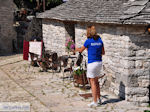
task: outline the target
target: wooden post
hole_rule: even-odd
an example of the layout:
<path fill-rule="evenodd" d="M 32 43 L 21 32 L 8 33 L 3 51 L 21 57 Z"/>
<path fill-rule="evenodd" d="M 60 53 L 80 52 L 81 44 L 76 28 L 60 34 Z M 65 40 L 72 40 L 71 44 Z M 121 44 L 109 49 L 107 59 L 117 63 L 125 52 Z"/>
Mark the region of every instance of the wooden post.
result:
<path fill-rule="evenodd" d="M 43 0 L 43 13 L 45 10 L 45 0 Z"/>
<path fill-rule="evenodd" d="M 37 5 L 36 8 L 39 12 L 40 5 L 39 0 L 36 0 Z"/>

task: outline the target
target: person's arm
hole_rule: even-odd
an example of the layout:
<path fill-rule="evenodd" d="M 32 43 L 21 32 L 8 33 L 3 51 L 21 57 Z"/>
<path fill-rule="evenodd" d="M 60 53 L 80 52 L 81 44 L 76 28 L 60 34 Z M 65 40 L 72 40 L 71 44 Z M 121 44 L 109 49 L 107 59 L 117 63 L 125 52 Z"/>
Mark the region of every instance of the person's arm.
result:
<path fill-rule="evenodd" d="M 81 53 L 86 49 L 83 45 L 81 48 L 77 48 L 76 47 L 75 52 L 77 51 Z"/>
<path fill-rule="evenodd" d="M 89 43 L 88 40 L 86 40 L 83 46 L 79 48 L 76 48 L 74 52 L 78 52 L 77 51 L 81 53 L 87 48 L 88 48 Z"/>
<path fill-rule="evenodd" d="M 102 50 L 102 55 L 105 55 L 105 50 L 103 45 Z"/>

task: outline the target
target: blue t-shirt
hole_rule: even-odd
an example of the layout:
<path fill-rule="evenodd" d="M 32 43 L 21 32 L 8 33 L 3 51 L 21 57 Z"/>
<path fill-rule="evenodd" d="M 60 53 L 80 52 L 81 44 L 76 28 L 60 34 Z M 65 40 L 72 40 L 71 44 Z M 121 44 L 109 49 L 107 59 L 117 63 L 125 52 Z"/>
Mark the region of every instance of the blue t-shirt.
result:
<path fill-rule="evenodd" d="M 84 44 L 84 47 L 88 48 L 88 63 L 97 62 L 102 61 L 102 51 L 103 43 L 100 37 L 96 40 L 95 40 L 92 38 L 86 40 Z"/>

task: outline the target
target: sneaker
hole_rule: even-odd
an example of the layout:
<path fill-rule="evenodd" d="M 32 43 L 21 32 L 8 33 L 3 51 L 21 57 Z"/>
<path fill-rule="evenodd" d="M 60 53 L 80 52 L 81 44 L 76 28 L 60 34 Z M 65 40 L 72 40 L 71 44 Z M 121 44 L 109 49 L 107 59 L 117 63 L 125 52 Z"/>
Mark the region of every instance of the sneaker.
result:
<path fill-rule="evenodd" d="M 92 102 L 89 104 L 87 105 L 90 107 L 97 107 L 98 105 L 98 103 L 97 103 L 93 101 L 94 102 Z"/>
<path fill-rule="evenodd" d="M 97 103 L 101 105 L 102 103 L 101 99 L 98 99 Z"/>

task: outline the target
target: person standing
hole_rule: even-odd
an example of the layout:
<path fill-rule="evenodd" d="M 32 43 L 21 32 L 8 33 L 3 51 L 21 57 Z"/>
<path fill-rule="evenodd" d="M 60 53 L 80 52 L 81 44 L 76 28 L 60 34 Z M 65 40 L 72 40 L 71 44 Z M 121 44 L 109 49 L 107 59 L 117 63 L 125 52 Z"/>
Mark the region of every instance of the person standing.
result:
<path fill-rule="evenodd" d="M 88 52 L 88 58 L 87 73 L 87 77 L 89 80 L 91 85 L 93 100 L 94 101 L 89 104 L 88 105 L 88 106 L 93 107 L 93 106 L 95 107 L 99 105 L 100 103 L 101 105 L 100 92 L 100 88 L 98 80 L 101 75 L 100 73 L 102 68 L 102 55 L 106 54 L 105 53 L 103 41 L 101 39 L 99 35 L 97 35 L 95 26 L 91 26 L 89 31 L 89 28 L 88 26 L 87 31 L 87 35 L 90 31 L 90 38 L 87 38 L 87 39 L 84 44 L 81 48 L 77 48 L 76 47 L 75 52 L 77 51 L 81 53 L 87 48 Z"/>

